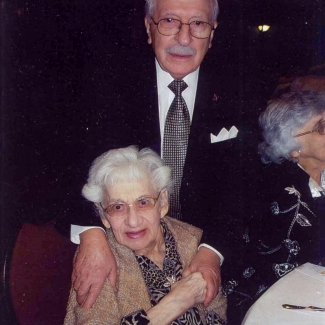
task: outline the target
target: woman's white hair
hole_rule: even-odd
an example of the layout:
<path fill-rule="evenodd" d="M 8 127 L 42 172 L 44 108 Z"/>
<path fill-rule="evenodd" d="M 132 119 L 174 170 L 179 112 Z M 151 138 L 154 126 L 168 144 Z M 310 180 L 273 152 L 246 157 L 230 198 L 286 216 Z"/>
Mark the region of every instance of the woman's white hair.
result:
<path fill-rule="evenodd" d="M 146 15 L 151 18 L 153 17 L 154 10 L 155 6 L 155 4 L 157 0 L 146 0 L 145 11 Z M 217 17 L 219 13 L 219 7 L 218 0 L 210 0 L 212 6 L 212 10 L 211 23 L 214 23 L 217 19 Z"/>
<path fill-rule="evenodd" d="M 90 169 L 88 179 L 82 190 L 82 195 L 88 200 L 95 203 L 99 203 L 102 202 L 106 194 L 107 187 L 110 187 L 121 181 L 141 180 L 146 179 L 150 181 L 153 187 L 158 193 L 164 188 L 171 189 L 171 172 L 169 167 L 164 165 L 163 161 L 155 152 L 148 148 L 145 148 L 139 151 L 136 146 L 131 146 L 124 148 L 111 150 L 104 153 L 94 160 Z"/>
<path fill-rule="evenodd" d="M 297 162 L 297 160 L 291 156 L 292 152 L 300 150 L 302 147 L 298 138 L 294 138 L 294 135 L 297 134 L 297 130 L 304 126 L 313 117 L 319 115 L 324 114 L 325 110 L 325 93 L 317 92 L 291 92 L 283 95 L 278 99 L 270 101 L 265 111 L 260 115 L 259 120 L 260 125 L 264 140 L 259 146 L 259 151 L 265 164 L 270 162 L 279 163 L 285 159 Z"/>

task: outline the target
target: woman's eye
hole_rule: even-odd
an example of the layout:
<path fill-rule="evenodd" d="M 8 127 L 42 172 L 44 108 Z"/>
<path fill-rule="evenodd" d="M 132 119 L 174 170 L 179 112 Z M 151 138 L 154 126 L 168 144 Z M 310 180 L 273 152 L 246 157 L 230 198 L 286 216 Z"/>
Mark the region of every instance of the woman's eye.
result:
<path fill-rule="evenodd" d="M 122 204 L 116 204 L 113 206 L 113 210 L 117 211 L 122 210 L 123 206 Z"/>
<path fill-rule="evenodd" d="M 143 199 L 139 200 L 139 205 L 142 206 L 146 206 L 148 204 L 148 200 L 146 199 Z"/>
<path fill-rule="evenodd" d="M 151 205 L 151 199 L 149 198 L 142 198 L 138 200 L 137 204 L 139 208 L 143 208 L 150 207 Z"/>

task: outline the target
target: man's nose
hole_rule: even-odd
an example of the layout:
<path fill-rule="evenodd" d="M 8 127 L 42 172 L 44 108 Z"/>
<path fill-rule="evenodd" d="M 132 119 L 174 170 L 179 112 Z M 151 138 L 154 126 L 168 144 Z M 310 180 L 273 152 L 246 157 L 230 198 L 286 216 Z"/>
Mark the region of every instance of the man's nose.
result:
<path fill-rule="evenodd" d="M 186 46 L 190 44 L 192 40 L 192 37 L 190 33 L 190 26 L 187 24 L 182 24 L 179 32 L 176 36 L 176 38 L 179 44 L 183 46 Z"/>

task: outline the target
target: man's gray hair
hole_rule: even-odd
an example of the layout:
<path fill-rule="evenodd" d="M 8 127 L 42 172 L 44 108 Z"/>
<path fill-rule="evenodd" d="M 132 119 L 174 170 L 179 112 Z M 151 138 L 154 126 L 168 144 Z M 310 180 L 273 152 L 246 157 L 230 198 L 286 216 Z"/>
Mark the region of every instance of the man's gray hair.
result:
<path fill-rule="evenodd" d="M 285 159 L 297 162 L 297 159 L 291 157 L 292 151 L 299 151 L 302 147 L 299 138 L 294 138 L 298 130 L 311 120 L 310 119 L 325 112 L 325 93 L 315 92 L 290 92 L 283 95 L 278 99 L 270 101 L 265 111 L 259 116 L 259 122 L 264 140 L 259 146 L 259 151 L 265 164 L 270 162 L 279 163 Z"/>
<path fill-rule="evenodd" d="M 149 180 L 149 181 L 158 194 L 162 189 L 166 188 L 169 190 L 171 186 L 171 181 L 170 176 L 171 172 L 169 167 L 165 166 L 162 160 L 155 152 L 148 148 L 145 148 L 139 151 L 136 146 L 129 146 L 129 147 L 118 149 L 114 149 L 106 152 L 94 160 L 90 169 L 88 179 L 82 190 L 82 195 L 88 200 L 95 203 L 99 203 L 102 202 L 106 194 L 107 187 L 111 187 L 121 181 L 144 180 Z"/>
<path fill-rule="evenodd" d="M 218 13 L 219 15 L 219 7 L 218 0 L 210 0 L 212 6 L 211 19 L 211 23 L 214 23 L 217 19 Z M 151 18 L 153 17 L 155 4 L 157 0 L 146 0 L 145 11 L 146 15 Z"/>

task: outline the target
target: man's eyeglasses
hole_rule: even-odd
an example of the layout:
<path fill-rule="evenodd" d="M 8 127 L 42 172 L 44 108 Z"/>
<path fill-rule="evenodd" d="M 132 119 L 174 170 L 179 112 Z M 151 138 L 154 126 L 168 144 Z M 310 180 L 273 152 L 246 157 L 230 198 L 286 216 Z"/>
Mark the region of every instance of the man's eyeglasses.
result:
<path fill-rule="evenodd" d="M 325 135 L 325 120 L 323 120 L 319 122 L 319 126 L 316 129 L 302 133 L 295 135 L 294 138 L 302 136 L 315 132 L 319 132 L 319 134 L 324 135 Z"/>
<path fill-rule="evenodd" d="M 182 23 L 180 20 L 172 18 L 165 18 L 155 22 L 152 18 L 152 21 L 157 27 L 159 33 L 166 36 L 170 36 L 175 35 L 179 33 L 182 27 L 182 25 L 188 25 L 190 28 L 190 33 L 193 37 L 197 38 L 202 39 L 208 38 L 210 35 L 212 30 L 215 30 L 212 25 L 206 22 L 198 21 L 193 21 L 190 23 Z"/>
<path fill-rule="evenodd" d="M 124 202 L 117 202 L 110 205 L 106 208 L 103 208 L 102 204 L 100 202 L 100 205 L 104 212 L 108 214 L 110 217 L 117 218 L 126 216 L 129 212 L 130 211 L 130 207 L 133 206 L 134 207 L 136 211 L 141 212 L 151 210 L 156 204 L 159 198 L 161 192 L 160 191 L 157 198 L 155 198 L 148 196 L 143 196 L 135 200 L 132 204 L 128 204 Z"/>

